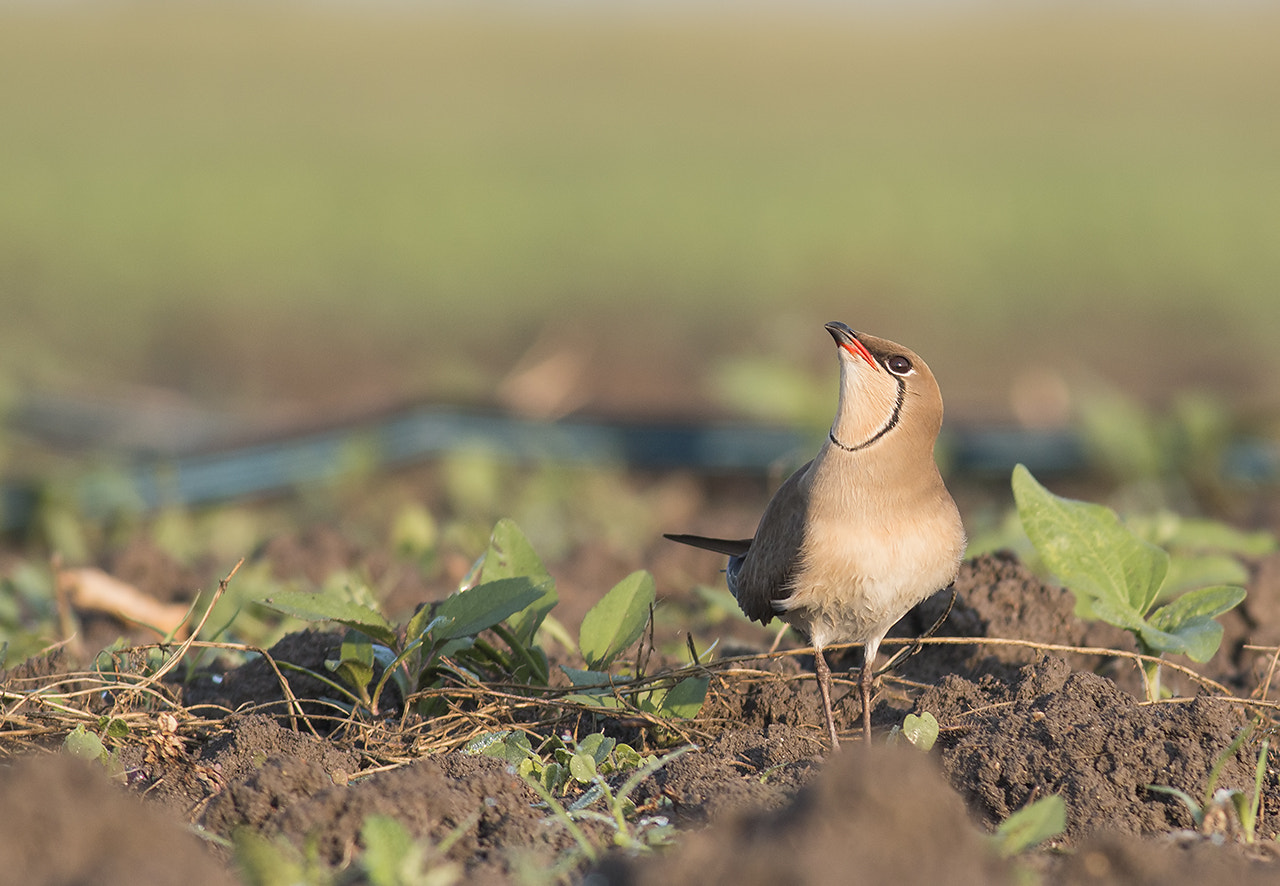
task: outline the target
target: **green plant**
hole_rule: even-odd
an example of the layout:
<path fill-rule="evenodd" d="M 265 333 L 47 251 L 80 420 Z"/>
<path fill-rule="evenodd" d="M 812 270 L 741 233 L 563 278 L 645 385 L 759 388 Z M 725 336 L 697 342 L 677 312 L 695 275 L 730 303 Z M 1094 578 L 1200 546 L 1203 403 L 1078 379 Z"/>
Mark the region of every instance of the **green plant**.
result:
<path fill-rule="evenodd" d="M 903 738 L 916 748 L 926 752 L 931 750 L 937 739 L 939 732 L 939 725 L 933 713 L 926 711 L 919 715 L 907 714 L 901 727 L 895 726 L 889 735 L 889 742 L 893 743 Z"/>
<path fill-rule="evenodd" d="M 122 719 L 103 716 L 98 719 L 93 730 L 87 729 L 82 725 L 76 727 L 68 733 L 63 742 L 63 749 L 71 755 L 84 760 L 98 761 L 111 777 L 124 779 L 124 768 L 116 752 L 110 749 L 108 745 L 116 745 L 128 736 L 130 731 L 128 725 Z"/>
<path fill-rule="evenodd" d="M 1278 548 L 1276 535 L 1266 530 L 1244 531 L 1217 520 L 1182 516 L 1167 510 L 1161 510 L 1149 515 L 1129 516 L 1124 524 L 1139 537 L 1166 550 L 1170 554 L 1169 568 L 1160 590 L 1158 601 L 1169 600 L 1188 590 L 1215 584 L 1244 585 L 1249 579 L 1249 572 L 1241 558 L 1262 558 Z"/>
<path fill-rule="evenodd" d="M 579 640 L 580 651 L 588 666 L 586 670 L 561 666 L 577 691 L 568 697 L 574 701 L 604 709 L 619 709 L 630 703 L 644 712 L 663 717 L 691 718 L 697 714 L 710 683 L 704 676 L 689 676 L 673 684 L 663 685 L 616 679 L 606 669 L 619 653 L 640 638 L 649 620 L 655 597 L 654 579 L 646 573 L 637 572 L 620 582 L 584 617 Z"/>
<path fill-rule="evenodd" d="M 534 751 L 524 733 L 511 733 L 498 736 L 478 752 L 508 760 L 541 798 L 554 817 L 562 823 L 574 838 L 583 857 L 594 862 L 603 852 L 578 825 L 579 821 L 588 820 L 605 824 L 612 830 L 612 844 L 626 849 L 641 850 L 668 843 L 673 829 L 665 816 L 635 817 L 636 807 L 629 797 L 643 781 L 667 763 L 696 748 L 688 744 L 663 756 L 641 755 L 632 748 L 600 733 L 589 735 L 575 743 L 568 738 L 548 740 L 540 754 Z M 559 800 L 571 789 L 580 790 L 578 797 L 567 806 Z M 610 780 L 628 775 L 619 787 L 614 787 Z M 603 806 L 603 811 L 591 808 L 598 803 Z"/>
<path fill-rule="evenodd" d="M 1246 595 L 1242 586 L 1217 585 L 1184 592 L 1173 601 L 1156 607 L 1169 572 L 1170 554 L 1142 538 L 1122 524 L 1115 512 L 1105 506 L 1058 497 L 1040 485 L 1025 467 L 1019 464 L 1013 472 L 1012 485 L 1021 525 L 1047 567 L 1075 593 L 1077 614 L 1088 619 L 1101 619 L 1133 633 L 1143 654 L 1157 658 L 1166 653 L 1185 654 L 1197 662 L 1207 661 L 1220 646 L 1223 628 L 1214 618 L 1239 604 Z M 1143 662 L 1150 699 L 1160 698 L 1160 671 L 1158 662 Z"/>
<path fill-rule="evenodd" d="M 305 848 L 299 849 L 281 834 L 271 839 L 244 826 L 235 830 L 232 835 L 233 852 L 236 864 L 248 886 L 330 886 L 337 881 L 336 873 L 320 859 L 316 844 L 310 840 Z"/>
<path fill-rule="evenodd" d="M 239 828 L 233 833 L 230 845 L 241 873 L 249 886 L 339 886 L 343 884 L 366 883 L 370 886 L 451 886 L 463 877 L 461 865 L 445 860 L 446 852 L 479 820 L 478 812 L 463 821 L 436 845 L 425 839 L 414 839 L 401 822 L 390 816 L 375 814 L 368 815 L 361 826 L 360 839 L 363 849 L 344 869 L 330 865 L 322 859 L 315 843 L 310 841 L 300 849 L 283 836 L 269 838 L 246 827 Z"/>
<path fill-rule="evenodd" d="M 306 620 L 339 623 L 347 628 L 336 657 L 324 663 L 336 680 L 310 671 L 355 707 L 378 715 L 387 682 L 395 681 L 403 699 L 453 680 L 473 684 L 493 680 L 543 691 L 550 686 L 549 659 L 540 639 L 545 635 L 563 638 L 567 632 L 549 616 L 558 601 L 554 581 L 516 523 L 503 519 L 495 526 L 486 552 L 457 593 L 437 603 L 421 607 L 400 631 L 372 606 L 332 589 L 323 594 L 279 593 L 262 602 L 271 609 Z M 618 675 L 608 672 L 620 656 L 640 638 L 649 620 L 655 597 L 653 578 L 643 571 L 631 574 L 614 586 L 584 617 L 577 644 L 587 666 L 585 670 L 562 667 L 577 690 L 570 699 L 604 710 L 621 707 L 619 689 L 626 689 L 628 704 L 658 716 L 692 717 L 700 707 L 709 683 L 705 677 L 689 676 L 670 687 L 642 681 L 639 667 Z M 418 711 L 428 716 L 440 710 L 441 698 L 419 696 Z"/>
<path fill-rule="evenodd" d="M 58 615 L 55 597 L 53 572 L 47 563 L 20 562 L 0 577 L 0 650 L 0 667 L 4 667 L 7 659 L 19 662 L 35 654 L 48 645 L 48 637 L 55 633 Z"/>
<path fill-rule="evenodd" d="M 478 811 L 454 828 L 452 832 L 434 846 L 427 840 L 415 840 L 398 820 L 388 816 L 375 814 L 367 817 L 361 829 L 361 840 L 365 848 L 363 854 L 357 859 L 356 866 L 364 875 L 371 886 L 451 886 L 462 878 L 461 865 L 443 860 L 449 849 L 479 818 Z"/>
<path fill-rule="evenodd" d="M 1246 844 L 1255 843 L 1256 829 L 1261 804 L 1263 783 L 1266 773 L 1269 741 L 1265 739 L 1261 742 L 1255 767 L 1254 790 L 1251 799 L 1241 789 L 1216 788 L 1224 765 L 1240 748 L 1253 732 L 1255 723 L 1240 733 L 1216 759 L 1208 777 L 1202 801 L 1198 803 L 1188 792 L 1166 785 L 1146 785 L 1149 790 L 1174 796 L 1181 800 L 1191 814 L 1196 830 L 1206 833 L 1214 827 L 1215 814 L 1228 817 L 1233 810 L 1239 822 Z"/>
<path fill-rule="evenodd" d="M 1047 795 L 1013 813 L 1000 824 L 993 836 L 997 853 L 1006 858 L 1018 854 L 1062 833 L 1066 826 L 1066 813 L 1064 800 L 1059 795 Z"/>
<path fill-rule="evenodd" d="M 1130 507 L 1145 510 L 1179 504 L 1217 512 L 1228 507 L 1231 496 L 1221 471 L 1234 430 L 1232 416 L 1223 401 L 1201 392 L 1179 393 L 1165 412 L 1157 412 L 1117 390 L 1098 389 L 1086 390 L 1078 399 L 1079 429 L 1092 461 L 1121 483 L 1118 493 Z"/>
<path fill-rule="evenodd" d="M 564 796 L 571 787 L 590 784 L 593 774 L 614 775 L 634 770 L 656 759 L 653 755 L 641 755 L 631 746 L 599 733 L 589 734 L 576 743 L 552 736 L 546 739 L 535 750 L 528 735 L 524 732 L 501 730 L 476 738 L 466 746 L 466 751 L 499 758 L 515 766 L 518 775 L 538 781 L 545 789 L 558 796 Z"/>

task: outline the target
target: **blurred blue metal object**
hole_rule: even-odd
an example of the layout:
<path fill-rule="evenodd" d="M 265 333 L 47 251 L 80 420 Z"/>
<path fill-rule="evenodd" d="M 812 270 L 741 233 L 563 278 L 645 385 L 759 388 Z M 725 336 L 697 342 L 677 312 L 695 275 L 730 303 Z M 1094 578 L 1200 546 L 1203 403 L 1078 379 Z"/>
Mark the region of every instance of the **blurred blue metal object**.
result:
<path fill-rule="evenodd" d="M 419 407 L 353 425 L 245 445 L 225 445 L 209 451 L 193 451 L 200 435 L 185 432 L 123 446 L 119 437 L 106 432 L 102 414 L 56 419 L 57 409 L 17 410 L 10 417 L 10 428 L 96 454 L 109 447 L 120 457 L 117 468 L 88 470 L 70 489 L 75 505 L 88 517 L 147 511 L 166 505 L 191 506 L 284 492 L 337 477 L 356 460 L 391 469 L 455 452 L 483 452 L 518 462 L 549 461 L 615 465 L 648 470 L 685 469 L 714 473 L 758 473 L 801 462 L 822 438 L 791 429 L 742 424 L 636 424 L 582 419 L 548 422 L 507 415 L 440 407 Z M 1005 476 L 1021 461 L 1039 476 L 1083 470 L 1088 464 L 1079 436 L 1069 432 L 952 429 L 943 439 L 951 474 L 981 478 Z M 1247 440 L 1230 448 L 1223 466 L 1229 477 L 1255 483 L 1280 477 L 1280 455 L 1274 445 Z M 0 485 L 0 531 L 17 531 L 28 525 L 37 511 L 39 491 L 34 483 L 11 482 Z M 202 427 L 226 430 L 226 424 L 203 420 Z"/>

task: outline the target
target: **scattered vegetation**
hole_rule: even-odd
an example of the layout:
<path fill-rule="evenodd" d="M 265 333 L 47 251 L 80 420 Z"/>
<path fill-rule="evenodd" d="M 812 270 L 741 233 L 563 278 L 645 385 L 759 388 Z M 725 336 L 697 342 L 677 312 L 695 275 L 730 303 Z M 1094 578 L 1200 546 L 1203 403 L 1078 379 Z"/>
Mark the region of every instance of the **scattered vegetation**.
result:
<path fill-rule="evenodd" d="M 123 768 L 112 746 L 129 735 L 129 727 L 124 720 L 104 716 L 99 718 L 93 731 L 82 725 L 77 726 L 69 732 L 63 742 L 63 748 L 74 757 L 99 762 L 113 778 L 123 778 Z"/>
<path fill-rule="evenodd" d="M 913 714 L 907 714 L 902 725 L 893 727 L 888 738 L 888 743 L 893 743 L 899 740 L 904 740 L 924 752 L 931 750 L 937 739 L 939 732 L 939 723 L 932 713 L 925 711 L 919 715 Z"/>
<path fill-rule="evenodd" d="M 612 835 L 611 844 L 631 850 L 642 850 L 668 843 L 673 834 L 669 819 L 661 815 L 651 815 L 636 819 L 636 807 L 629 797 L 645 778 L 670 761 L 695 748 L 688 744 L 661 757 L 652 754 L 642 755 L 632 748 L 598 732 L 579 740 L 548 738 L 536 752 L 525 733 L 505 733 L 485 737 L 468 749 L 507 760 L 542 799 L 546 808 L 573 836 L 581 854 L 568 860 L 569 866 L 576 866 L 583 860 L 597 861 L 606 847 L 595 844 L 578 825 L 579 821 L 588 820 L 605 824 Z M 578 793 L 568 806 L 560 800 L 573 789 Z M 624 779 L 616 789 L 611 782 Z M 598 802 L 604 812 L 591 808 Z"/>
<path fill-rule="evenodd" d="M 447 693 L 426 693 L 452 685 L 501 684 L 519 689 L 546 689 L 553 684 L 542 629 L 558 600 L 554 581 L 515 522 L 503 519 L 495 527 L 487 550 L 459 592 L 438 603 L 421 607 L 402 629 L 395 629 L 378 610 L 335 594 L 279 594 L 262 602 L 270 608 L 304 620 L 340 623 L 348 628 L 337 657 L 325 665 L 343 684 L 310 672 L 342 693 L 353 706 L 377 717 L 388 680 L 426 717 L 440 712 L 450 703 Z M 634 709 L 662 718 L 696 716 L 709 685 L 706 677 L 688 676 L 670 685 L 647 681 L 640 661 L 623 673 L 609 673 L 619 656 L 639 640 L 649 622 L 655 598 L 654 582 L 646 572 L 635 572 L 614 586 L 583 618 L 577 645 L 587 669 L 559 666 L 576 690 L 567 698 L 604 712 Z M 551 636 L 564 634 L 561 626 Z"/>
<path fill-rule="evenodd" d="M 1221 839 L 1223 834 L 1231 830 L 1233 812 L 1243 840 L 1249 845 L 1255 842 L 1264 782 L 1266 777 L 1269 740 L 1263 738 L 1258 749 L 1252 797 L 1239 788 L 1217 788 L 1224 765 L 1233 757 L 1250 737 L 1257 726 L 1256 720 L 1249 728 L 1242 730 L 1215 761 L 1208 776 L 1203 797 L 1198 801 L 1181 789 L 1165 785 L 1147 785 L 1149 790 L 1174 796 L 1185 805 L 1192 818 L 1196 830 L 1203 835 Z"/>
<path fill-rule="evenodd" d="M 503 760 L 537 792 L 548 817 L 572 835 L 576 846 L 560 860 L 559 871 L 577 871 L 615 845 L 640 852 L 673 839 L 672 827 L 661 806 L 639 810 L 631 798 L 644 779 L 690 747 L 691 724 L 708 692 L 707 654 L 692 653 L 690 667 L 667 673 L 649 666 L 656 588 L 647 572 L 633 572 L 602 595 L 574 633 L 557 619 L 559 595 L 550 573 L 515 520 L 500 520 L 489 535 L 477 516 L 502 503 L 506 475 L 490 461 L 472 457 L 453 462 L 446 472 L 454 501 L 474 503 L 460 519 L 440 522 L 418 503 L 391 510 L 390 541 L 396 555 L 437 575 L 445 556 L 466 549 L 458 575 L 478 548 L 486 548 L 453 595 L 411 613 L 388 614 L 378 602 L 382 591 L 357 569 L 335 570 L 308 592 L 274 578 L 262 562 L 244 567 L 234 601 L 225 580 L 213 600 L 201 599 L 187 618 L 201 622 L 186 645 L 174 633 L 155 646 L 114 645 L 93 656 L 91 669 L 29 691 L 14 682 L 4 687 L 8 735 L 56 736 L 67 750 L 121 775 L 118 750 L 135 741 L 159 748 L 176 741 L 175 703 L 161 683 L 197 674 L 213 654 L 265 659 L 286 674 L 291 667 L 246 641 L 294 629 L 293 617 L 343 632 L 328 662 L 305 673 L 328 686 L 352 734 L 364 739 L 397 717 L 416 718 L 426 732 L 465 720 L 465 727 L 413 748 L 412 755 L 457 748 Z M 1218 617 L 1244 598 L 1242 560 L 1275 550 L 1275 537 L 1162 511 L 1122 521 L 1108 508 L 1053 496 L 1021 468 L 1012 479 L 1022 525 L 1043 562 L 1076 591 L 1080 614 L 1113 622 L 1133 632 L 1144 652 L 1156 657 L 1174 652 L 1204 662 L 1222 642 Z M 417 840 L 396 821 L 371 815 L 348 864 L 339 871 L 321 862 L 314 849 L 243 832 L 230 842 L 251 883 L 372 883 L 450 886 L 463 874 L 445 855 L 470 822 L 442 841 Z M 38 647 L 68 613 L 56 598 L 57 570 L 33 560 L 0 577 L 0 621 L 13 660 Z M 1229 816 L 1247 843 L 1256 840 L 1269 743 L 1261 742 L 1253 792 L 1217 788 L 1223 764 L 1242 747 L 1243 733 L 1213 766 L 1203 798 L 1164 785 L 1150 789 L 1180 798 L 1202 832 Z M 230 509 L 210 518 L 174 511 L 162 513 L 150 527 L 156 540 L 185 557 L 204 548 L 201 532 L 210 527 L 228 549 L 251 549 L 265 531 Z M 1066 814 L 1060 797 L 1046 797 L 1011 815 L 996 832 L 997 852 L 1013 856 L 1061 833 Z M 61 538 L 91 559 L 111 540 L 136 529 L 137 523 L 90 527 L 69 508 L 54 508 L 44 531 L 53 548 Z M 889 737 L 928 752 L 937 740 L 940 726 L 932 714 L 908 715 Z M 545 488 L 564 488 L 563 477 L 543 472 L 521 489 L 546 507 Z M 621 742 L 615 735 L 638 724 L 644 741 Z M 183 737 L 211 727 L 196 720 L 182 720 Z M 1147 672 L 1152 698 L 1160 697 L 1158 665 Z M 738 607 L 719 589 L 715 604 L 734 614 Z M 379 760 L 371 750 L 367 762 L 396 766 L 411 756 Z M 552 544 L 566 547 L 562 528 L 551 530 Z M 611 489 L 596 496 L 612 507 Z"/>
<path fill-rule="evenodd" d="M 1223 628 L 1214 618 L 1238 605 L 1246 596 L 1243 586 L 1217 585 L 1182 591 L 1173 600 L 1157 606 L 1169 576 L 1170 554 L 1129 530 L 1109 507 L 1058 497 L 1040 485 L 1022 464 L 1014 470 L 1012 484 L 1020 521 L 1046 566 L 1075 593 L 1078 616 L 1103 620 L 1132 632 L 1143 654 L 1158 658 L 1165 653 L 1184 654 L 1198 662 L 1205 662 L 1219 649 Z M 1153 700 L 1161 697 L 1159 662 L 1143 662 L 1149 695 Z"/>
<path fill-rule="evenodd" d="M 1063 833 L 1066 826 L 1066 812 L 1064 800 L 1059 795 L 1048 795 L 1033 802 L 1013 813 L 1000 824 L 993 836 L 996 850 L 1002 857 L 1010 857 L 1032 848 Z"/>
<path fill-rule="evenodd" d="M 463 822 L 439 843 L 415 839 L 397 819 L 381 814 L 371 814 L 365 820 L 360 832 L 361 851 L 354 856 L 349 865 L 335 867 L 325 864 L 312 844 L 299 848 L 283 837 L 269 838 L 247 829 L 236 830 L 232 842 L 236 863 L 248 886 L 341 886 L 364 882 L 371 886 L 452 886 L 463 877 L 462 865 L 445 859 L 450 848 L 474 823 L 477 816 Z"/>

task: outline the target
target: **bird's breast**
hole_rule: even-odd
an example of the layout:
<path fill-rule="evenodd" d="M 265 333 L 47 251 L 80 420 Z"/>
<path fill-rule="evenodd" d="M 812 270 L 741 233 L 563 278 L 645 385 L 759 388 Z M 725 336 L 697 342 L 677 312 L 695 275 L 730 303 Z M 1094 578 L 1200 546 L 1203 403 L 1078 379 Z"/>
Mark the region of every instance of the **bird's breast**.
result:
<path fill-rule="evenodd" d="M 807 526 L 800 567 L 793 582 L 791 595 L 777 604 L 784 618 L 812 635 L 814 642 L 860 642 L 887 629 L 917 603 L 951 583 L 956 574 L 964 546 L 964 532 L 949 496 L 942 509 L 917 513 L 913 519 L 815 519 Z"/>

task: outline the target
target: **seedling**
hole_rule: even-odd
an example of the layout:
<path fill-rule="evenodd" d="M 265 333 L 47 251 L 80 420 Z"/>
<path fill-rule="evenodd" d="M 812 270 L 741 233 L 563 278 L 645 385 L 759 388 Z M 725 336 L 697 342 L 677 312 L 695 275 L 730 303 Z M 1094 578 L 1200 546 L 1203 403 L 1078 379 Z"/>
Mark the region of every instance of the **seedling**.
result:
<path fill-rule="evenodd" d="M 1255 769 L 1254 790 L 1252 800 L 1240 789 L 1216 788 L 1224 764 L 1237 752 L 1253 731 L 1253 725 L 1241 732 L 1216 760 L 1210 772 L 1202 801 L 1198 802 L 1185 791 L 1166 785 L 1147 785 L 1149 790 L 1174 796 L 1181 800 L 1191 814 L 1196 830 L 1206 835 L 1214 828 L 1215 818 L 1229 818 L 1232 811 L 1236 814 L 1246 843 L 1251 844 L 1255 842 L 1256 830 L 1261 804 L 1263 782 L 1265 778 L 1269 741 L 1264 739 L 1261 743 Z"/>
<path fill-rule="evenodd" d="M 282 835 L 269 838 L 246 827 L 240 827 L 232 835 L 234 857 L 240 873 L 249 886 L 331 886 L 337 882 L 336 873 L 321 860 L 314 841 L 309 841 L 307 846 L 301 850 Z"/>
<path fill-rule="evenodd" d="M 465 748 L 466 752 L 499 758 L 515 766 L 517 774 L 537 781 L 556 796 L 564 796 L 571 788 L 590 784 L 595 773 L 611 775 L 632 771 L 656 759 L 653 755 L 641 755 L 632 747 L 600 733 L 589 734 L 576 743 L 556 737 L 547 738 L 535 751 L 527 733 L 508 730 L 502 730 L 473 739 Z"/>
<path fill-rule="evenodd" d="M 479 819 L 478 812 L 465 819 L 437 844 L 424 839 L 415 839 L 397 819 L 382 814 L 371 814 L 363 822 L 359 835 L 363 850 L 344 869 L 332 866 L 323 859 L 314 840 L 309 840 L 301 850 L 282 835 L 269 838 L 245 827 L 236 830 L 229 845 L 233 850 L 241 874 L 248 886 L 337 886 L 359 882 L 375 886 L 452 886 L 462 879 L 462 865 L 445 860 L 447 852 Z"/>
<path fill-rule="evenodd" d="M 127 736 L 130 731 L 128 726 L 122 719 L 103 716 L 97 722 L 96 731 L 87 729 L 82 725 L 76 727 L 68 733 L 63 742 L 63 749 L 73 756 L 84 760 L 97 761 L 106 771 L 109 777 L 123 780 L 124 768 L 116 752 L 109 749 L 107 744 L 116 744 Z"/>
<path fill-rule="evenodd" d="M 625 849 L 642 850 L 669 842 L 672 828 L 665 816 L 649 816 L 633 821 L 636 807 L 629 797 L 643 781 L 664 765 L 695 748 L 689 744 L 659 758 L 652 755 L 642 757 L 633 749 L 601 734 L 592 734 L 575 743 L 568 740 L 552 751 L 556 760 L 544 759 L 528 749 L 528 742 L 506 736 L 501 744 L 491 745 L 484 753 L 509 759 L 510 755 L 527 754 L 515 762 L 515 769 L 539 795 L 554 817 L 562 822 L 576 841 L 583 856 L 593 862 L 602 855 L 602 848 L 593 843 L 577 824 L 584 819 L 609 825 L 613 832 L 612 844 Z M 556 783 L 564 788 L 573 784 L 587 789 L 568 807 L 557 798 Z M 634 770 L 615 791 L 607 776 L 621 774 L 630 769 Z M 589 808 L 598 802 L 603 802 L 604 812 Z"/>
<path fill-rule="evenodd" d="M 1047 795 L 1011 814 L 997 829 L 993 836 L 997 853 L 1006 858 L 1016 855 L 1062 833 L 1066 826 L 1065 803 L 1059 795 Z"/>
<path fill-rule="evenodd" d="M 400 631 L 372 607 L 333 590 L 326 594 L 280 593 L 263 602 L 271 609 L 306 620 L 335 622 L 348 627 L 337 656 L 324 664 L 337 680 L 311 672 L 352 704 L 377 716 L 386 684 L 394 679 L 404 699 L 455 678 L 472 684 L 488 677 L 534 689 L 545 689 L 550 683 L 548 656 L 540 641 L 544 633 L 562 636 L 565 631 L 548 616 L 558 601 L 555 583 L 515 522 L 502 520 L 495 527 L 488 547 L 459 592 L 436 604 L 422 607 Z M 603 709 L 620 708 L 618 690 L 627 691 L 630 703 L 642 711 L 664 717 L 693 717 L 699 710 L 709 684 L 705 677 L 689 677 L 669 688 L 639 684 L 639 674 L 613 675 L 608 670 L 644 633 L 655 599 L 654 581 L 649 574 L 640 570 L 621 580 L 584 617 L 577 644 L 588 667 L 584 670 L 563 668 L 578 691 L 571 699 Z M 418 712 L 430 717 L 445 702 L 432 696 L 418 702 Z"/>
<path fill-rule="evenodd" d="M 451 886 L 463 877 L 461 865 L 443 860 L 451 846 L 478 821 L 479 813 L 475 813 L 458 825 L 438 844 L 433 846 L 427 840 L 415 840 L 398 820 L 389 816 L 377 814 L 367 816 L 361 829 L 361 839 L 366 851 L 357 859 L 357 867 L 363 872 L 370 886 Z"/>
<path fill-rule="evenodd" d="M 1198 662 L 1208 661 L 1219 647 L 1224 629 L 1214 618 L 1238 605 L 1245 597 L 1244 587 L 1219 585 L 1187 591 L 1169 603 L 1155 607 L 1169 572 L 1169 553 L 1143 539 L 1122 524 L 1115 512 L 1105 506 L 1058 497 L 1041 486 L 1024 466 L 1018 464 L 1013 473 L 1012 486 L 1022 527 L 1045 563 L 1076 596 L 1076 614 L 1089 619 L 1101 619 L 1133 633 L 1142 653 L 1156 658 L 1166 653 L 1184 654 Z M 1149 699 L 1161 697 L 1159 662 L 1143 662 Z"/>
<path fill-rule="evenodd" d="M 919 715 L 907 714 L 901 727 L 894 726 L 889 736 L 889 743 L 894 743 L 900 740 L 905 740 L 915 747 L 922 751 L 927 752 L 934 746 L 939 733 L 939 725 L 934 715 L 926 711 Z"/>

